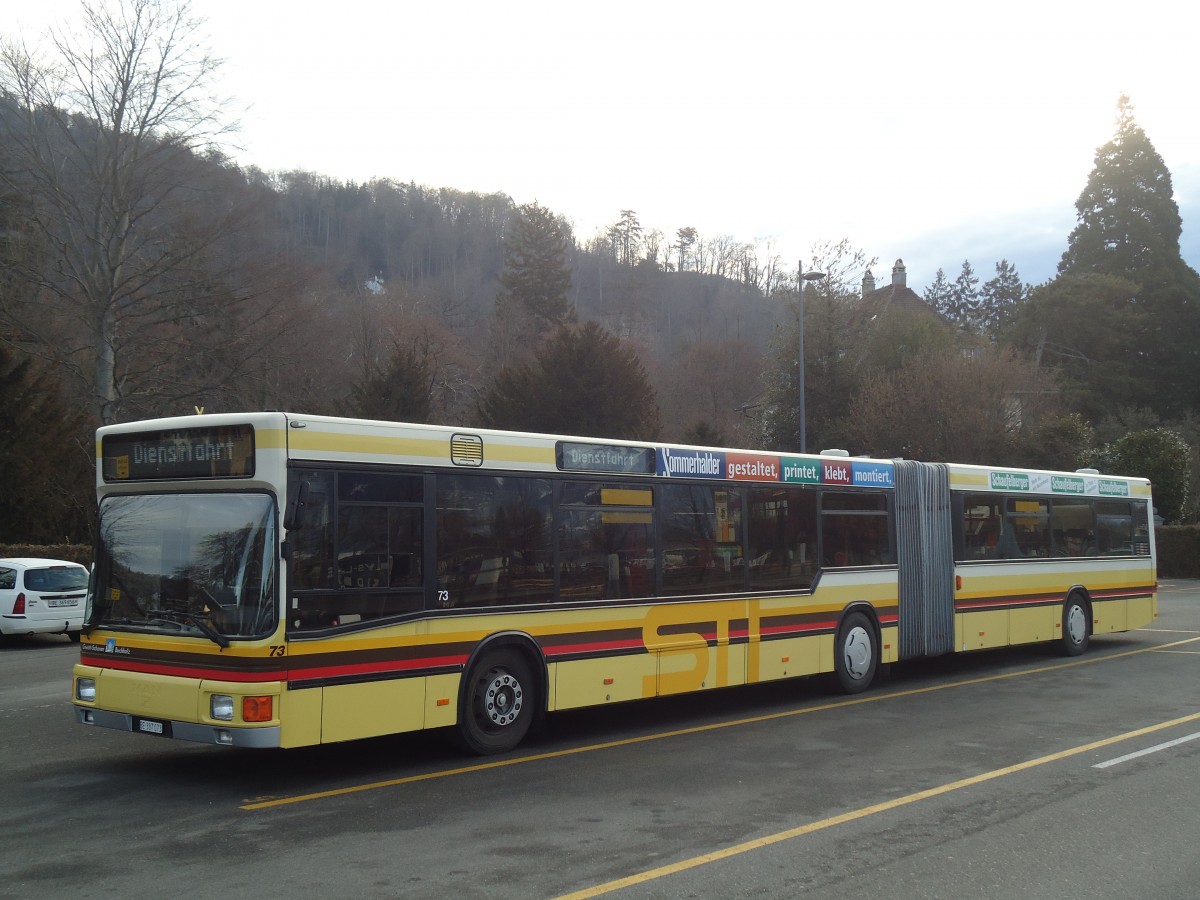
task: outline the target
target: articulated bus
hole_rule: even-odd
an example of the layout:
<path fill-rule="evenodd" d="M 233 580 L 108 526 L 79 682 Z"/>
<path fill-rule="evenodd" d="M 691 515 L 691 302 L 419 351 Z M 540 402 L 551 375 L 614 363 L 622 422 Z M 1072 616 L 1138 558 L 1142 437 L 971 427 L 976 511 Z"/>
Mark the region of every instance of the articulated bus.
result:
<path fill-rule="evenodd" d="M 479 754 L 510 751 L 545 713 L 829 672 L 848 693 L 867 689 L 880 666 L 907 659 L 1036 642 L 1056 642 L 1069 655 L 1083 653 L 1093 635 L 1143 627 L 1158 614 L 1150 483 L 1139 478 L 852 457 L 841 451 L 801 455 L 366 421 L 272 412 L 189 416 L 102 427 L 97 434 L 98 544 L 79 663 L 74 668 L 72 700 L 79 723 L 184 740 L 245 747 L 295 747 L 444 727 Z"/>

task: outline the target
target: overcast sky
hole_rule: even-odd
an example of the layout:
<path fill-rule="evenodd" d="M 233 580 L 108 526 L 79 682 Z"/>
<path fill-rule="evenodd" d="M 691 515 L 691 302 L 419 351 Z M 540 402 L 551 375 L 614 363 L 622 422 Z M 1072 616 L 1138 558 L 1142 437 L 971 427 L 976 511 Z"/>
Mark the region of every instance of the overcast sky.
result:
<path fill-rule="evenodd" d="M 1200 118 L 1194 112 L 1196 11 L 1178 2 L 873 2 L 838 3 L 581 0 L 414 2 L 407 0 L 192 0 L 223 67 L 224 92 L 236 99 L 242 128 L 233 157 L 268 170 L 303 169 L 343 179 L 386 177 L 430 186 L 506 193 L 519 203 L 536 200 L 571 219 L 583 240 L 631 208 L 647 229 L 697 228 L 704 236 L 730 235 L 742 241 L 771 239 L 784 260 L 796 260 L 817 242 L 844 239 L 879 260 L 874 277 L 885 284 L 895 258 L 904 257 L 911 287 L 923 292 L 941 266 L 952 280 L 967 257 L 984 280 L 1004 257 L 1030 282 L 1050 279 L 1075 221 L 1074 203 L 1084 186 L 1098 147 L 1113 136 L 1118 95 L 1129 93 L 1138 120 L 1170 169 L 1184 223 L 1183 256 L 1199 268 Z M 0 31 L 28 35 L 78 8 L 74 0 L 0 0 Z"/>

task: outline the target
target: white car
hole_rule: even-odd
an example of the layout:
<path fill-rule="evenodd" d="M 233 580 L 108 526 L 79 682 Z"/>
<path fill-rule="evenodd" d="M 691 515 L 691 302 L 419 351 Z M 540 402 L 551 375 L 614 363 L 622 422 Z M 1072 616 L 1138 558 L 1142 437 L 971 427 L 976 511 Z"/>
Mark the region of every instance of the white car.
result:
<path fill-rule="evenodd" d="M 84 566 L 64 560 L 29 558 L 0 559 L 0 644 L 10 636 L 40 633 L 65 633 L 74 641 L 78 641 L 83 622 L 89 573 Z"/>

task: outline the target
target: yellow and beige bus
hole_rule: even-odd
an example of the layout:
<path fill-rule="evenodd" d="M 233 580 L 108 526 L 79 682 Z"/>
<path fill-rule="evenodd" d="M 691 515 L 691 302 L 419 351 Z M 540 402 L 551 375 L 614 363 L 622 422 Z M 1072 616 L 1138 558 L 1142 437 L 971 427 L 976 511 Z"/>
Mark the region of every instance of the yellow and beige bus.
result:
<path fill-rule="evenodd" d="M 432 728 L 453 728 L 466 746 L 482 754 L 511 750 L 536 719 L 548 712 L 826 673 L 851 693 L 868 688 L 881 665 L 918 657 L 1034 642 L 1057 642 L 1067 654 L 1083 653 L 1092 635 L 1141 627 L 1156 616 L 1156 574 L 1150 486 L 1146 479 L 852 457 L 840 451 L 801 455 L 406 424 L 268 412 L 178 417 L 102 427 L 97 434 L 98 544 L 73 698 L 78 722 L 147 735 L 243 747 L 296 747 Z"/>

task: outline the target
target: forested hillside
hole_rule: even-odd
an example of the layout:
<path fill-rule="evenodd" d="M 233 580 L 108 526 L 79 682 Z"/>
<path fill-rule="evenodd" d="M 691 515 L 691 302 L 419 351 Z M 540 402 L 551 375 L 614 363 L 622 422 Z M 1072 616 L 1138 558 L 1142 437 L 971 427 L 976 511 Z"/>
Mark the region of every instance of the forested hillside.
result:
<path fill-rule="evenodd" d="M 79 533 L 89 526 L 91 433 L 98 424 L 189 412 L 273 409 L 779 449 L 799 447 L 799 359 L 804 360 L 807 444 L 873 454 L 1066 469 L 1095 464 L 1121 475 L 1162 471 L 1163 505 L 1175 520 L 1192 519 L 1200 376 L 1200 278 L 1180 257 L 1181 222 L 1165 165 L 1121 97 L 1114 140 L 1098 149 L 1056 279 L 1029 286 L 1006 258 L 979 274 L 969 260 L 947 262 L 924 292 L 906 283 L 901 259 L 889 269 L 835 235 L 798 260 L 782 260 L 772 247 L 678 226 L 670 233 L 640 222 L 636 210 L 617 208 L 607 229 L 577 235 L 566 211 L 515 203 L 509 196 L 385 179 L 355 185 L 310 172 L 266 172 L 240 166 L 225 154 L 222 112 L 201 89 L 216 65 L 168 3 L 127 0 L 146 19 L 134 35 L 125 19 L 102 16 L 90 22 L 86 45 L 59 44 L 60 66 L 43 66 L 9 43 L 0 54 L 0 496 L 0 540 Z"/>

